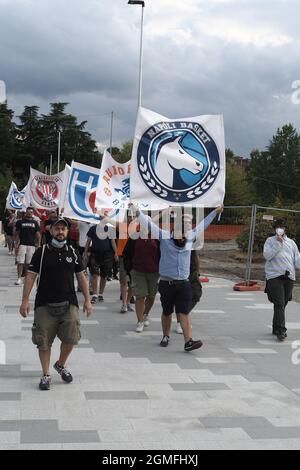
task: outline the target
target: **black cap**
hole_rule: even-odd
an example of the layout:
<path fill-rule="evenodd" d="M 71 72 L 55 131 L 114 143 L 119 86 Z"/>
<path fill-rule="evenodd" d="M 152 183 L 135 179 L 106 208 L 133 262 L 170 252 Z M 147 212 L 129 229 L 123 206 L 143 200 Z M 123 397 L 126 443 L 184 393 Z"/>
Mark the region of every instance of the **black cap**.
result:
<path fill-rule="evenodd" d="M 69 224 L 66 219 L 65 219 L 61 217 L 60 217 L 56 219 L 52 222 L 52 224 L 50 225 L 54 226 L 58 224 L 63 224 L 69 228 Z"/>

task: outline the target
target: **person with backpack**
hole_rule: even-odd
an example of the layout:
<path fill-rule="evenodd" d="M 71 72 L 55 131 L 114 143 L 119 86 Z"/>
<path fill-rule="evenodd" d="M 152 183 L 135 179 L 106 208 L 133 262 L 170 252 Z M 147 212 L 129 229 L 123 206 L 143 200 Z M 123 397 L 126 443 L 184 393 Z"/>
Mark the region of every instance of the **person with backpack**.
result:
<path fill-rule="evenodd" d="M 158 288 L 159 273 L 158 273 L 160 253 L 159 244 L 159 240 L 149 238 L 139 238 L 135 239 L 129 238 L 123 253 L 124 263 L 125 269 L 130 275 L 131 282 L 130 282 L 133 294 L 136 298 L 135 307 L 137 319 L 136 332 L 140 333 L 150 324 L 149 315 L 150 311 L 153 305 Z"/>
<path fill-rule="evenodd" d="M 21 305 L 19 310 L 22 317 L 26 318 L 29 313 L 29 297 L 36 279 L 38 278 L 34 309 L 34 319 L 32 329 L 32 342 L 37 346 L 43 373 L 39 385 L 40 390 L 50 390 L 51 377 L 49 371 L 52 345 L 56 335 L 61 342 L 59 358 L 53 366 L 64 382 L 69 383 L 73 381 L 72 375 L 65 365 L 74 347 L 80 339 L 80 323 L 78 301 L 75 291 L 74 280 L 75 275 L 83 293 L 84 299 L 83 311 L 89 316 L 92 310 L 89 297 L 88 286 L 83 270 L 83 266 L 79 253 L 71 246 L 67 244 L 68 224 L 64 218 L 59 218 L 53 222 L 50 230 L 52 236 L 51 243 L 44 245 L 35 252 L 30 262 L 24 285 Z"/>

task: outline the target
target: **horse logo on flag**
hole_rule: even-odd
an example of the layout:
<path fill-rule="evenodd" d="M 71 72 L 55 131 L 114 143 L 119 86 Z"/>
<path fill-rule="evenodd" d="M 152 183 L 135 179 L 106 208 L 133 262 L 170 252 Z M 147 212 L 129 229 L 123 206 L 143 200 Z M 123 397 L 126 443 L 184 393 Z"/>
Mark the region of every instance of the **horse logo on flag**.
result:
<path fill-rule="evenodd" d="M 138 170 L 146 186 L 157 196 L 165 201 L 181 203 L 192 201 L 203 195 L 215 184 L 220 168 L 220 158 L 217 146 L 213 139 L 199 123 L 181 120 L 183 121 L 172 121 L 160 122 L 152 126 L 145 132 L 140 140 L 137 151 Z"/>

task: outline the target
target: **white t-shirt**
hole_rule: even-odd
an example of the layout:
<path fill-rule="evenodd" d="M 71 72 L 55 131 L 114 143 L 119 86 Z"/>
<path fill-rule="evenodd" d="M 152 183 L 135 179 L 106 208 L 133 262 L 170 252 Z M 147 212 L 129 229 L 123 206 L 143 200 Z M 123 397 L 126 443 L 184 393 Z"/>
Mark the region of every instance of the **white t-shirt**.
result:
<path fill-rule="evenodd" d="M 85 247 L 87 239 L 87 233 L 89 229 L 91 226 L 91 224 L 83 221 L 78 221 L 79 240 L 79 246 L 83 248 Z"/>

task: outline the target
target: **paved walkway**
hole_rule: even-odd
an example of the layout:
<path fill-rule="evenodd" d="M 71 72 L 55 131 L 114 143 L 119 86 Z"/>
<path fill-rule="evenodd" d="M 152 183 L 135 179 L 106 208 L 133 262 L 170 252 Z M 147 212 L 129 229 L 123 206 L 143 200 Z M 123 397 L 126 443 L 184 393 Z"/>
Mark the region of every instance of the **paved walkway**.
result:
<path fill-rule="evenodd" d="M 160 305 L 157 297 L 150 326 L 141 334 L 134 333 L 135 313 L 119 314 L 118 283 L 114 281 L 108 284 L 104 303 L 95 305 L 93 316 L 82 321 L 83 339 L 70 358 L 69 366 L 74 376 L 73 384 L 64 384 L 54 370 L 50 392 L 38 391 L 40 372 L 37 353 L 30 339 L 32 316 L 22 320 L 18 313 L 22 289 L 14 286 L 15 272 L 13 261 L 4 248 L 0 248 L 0 339 L 6 343 L 7 364 L 0 366 L 0 449 L 247 449 L 300 448 L 300 365 L 292 365 L 292 353 L 299 357 L 292 347 L 292 341 L 300 339 L 300 305 L 293 302 L 288 305 L 289 341 L 280 344 L 271 334 L 272 307 L 263 293 L 234 293 L 231 281 L 213 278 L 204 287 L 203 298 L 193 313 L 194 337 L 204 340 L 203 349 L 190 353 L 183 352 L 183 337 L 173 333 L 168 349 L 157 346 L 161 338 L 160 321 Z M 59 343 L 55 342 L 52 362 L 56 361 Z"/>

